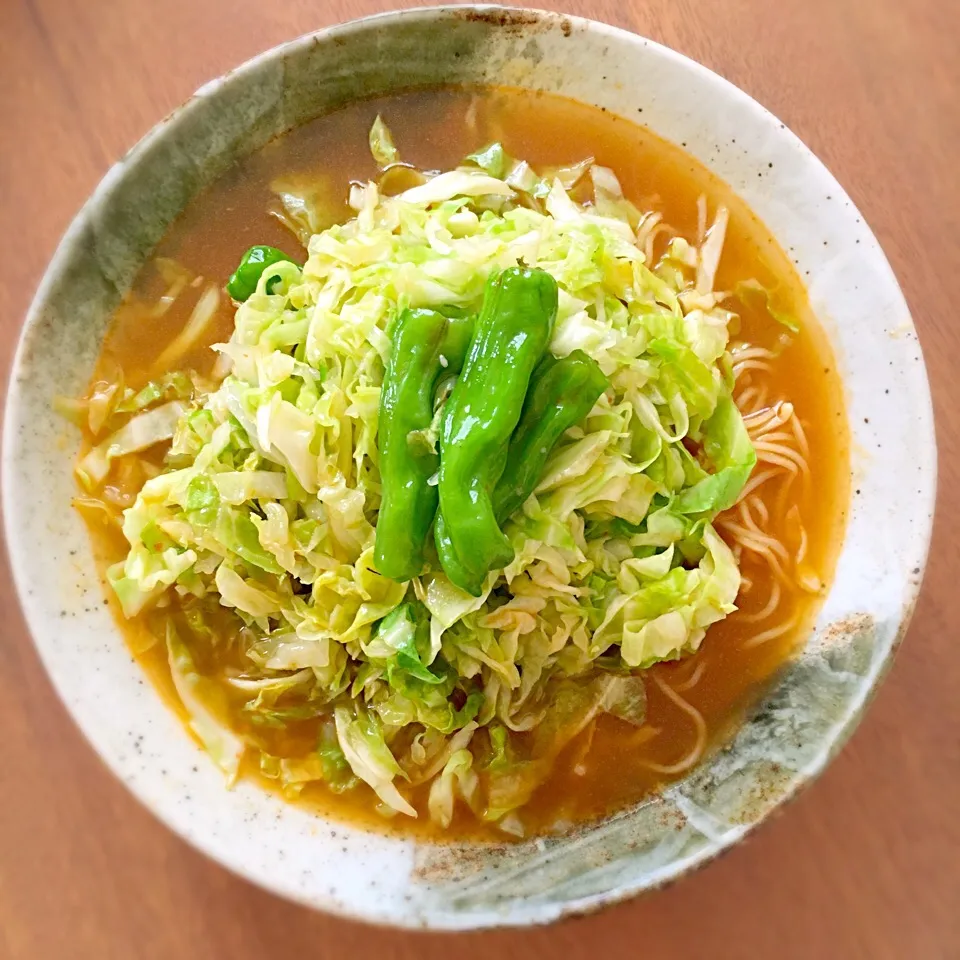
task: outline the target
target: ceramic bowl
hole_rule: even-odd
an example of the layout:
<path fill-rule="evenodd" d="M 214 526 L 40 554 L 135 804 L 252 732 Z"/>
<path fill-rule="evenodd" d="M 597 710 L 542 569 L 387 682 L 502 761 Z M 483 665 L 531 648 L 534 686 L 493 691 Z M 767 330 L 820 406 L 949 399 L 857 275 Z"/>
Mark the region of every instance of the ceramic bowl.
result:
<path fill-rule="evenodd" d="M 644 38 L 595 22 L 546 13 L 490 7 L 451 7 L 392 13 L 335 27 L 277 47 L 202 88 L 112 168 L 73 222 L 46 272 L 24 327 L 7 398 L 3 453 L 4 512 L 14 579 L 39 653 L 69 711 L 110 768 L 175 832 L 232 870 L 279 894 L 319 908 L 373 922 L 446 929 L 535 924 L 598 908 L 674 880 L 735 843 L 825 767 L 851 733 L 891 661 L 912 611 L 928 550 L 935 485 L 935 443 L 927 378 L 908 308 L 876 239 L 832 175 L 788 129 L 749 96 L 701 66 Z M 730 747 L 661 794 L 611 819 L 563 837 L 533 840 L 508 847 L 440 846 L 377 835 L 322 820 L 244 782 L 231 792 L 133 662 L 103 601 L 84 527 L 69 502 L 75 491 L 71 471 L 78 438 L 52 410 L 53 395 L 83 392 L 110 314 L 165 230 L 193 196 L 232 163 L 282 132 L 357 97 L 437 83 L 499 83 L 560 93 L 637 120 L 687 149 L 738 191 L 810 278 L 811 302 L 832 342 L 845 387 L 856 489 L 836 576 L 810 641 Z"/>

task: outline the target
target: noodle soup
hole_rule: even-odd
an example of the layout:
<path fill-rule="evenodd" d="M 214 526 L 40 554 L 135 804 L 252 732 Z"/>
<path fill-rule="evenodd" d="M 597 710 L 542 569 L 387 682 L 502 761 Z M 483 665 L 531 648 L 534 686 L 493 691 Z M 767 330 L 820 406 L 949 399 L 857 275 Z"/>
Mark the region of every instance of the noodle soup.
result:
<path fill-rule="evenodd" d="M 715 379 L 729 389 L 756 457 L 732 503 L 711 520 L 739 571 L 734 610 L 687 631 L 679 647 L 651 663 L 626 664 L 605 646 L 586 667 L 573 630 L 556 641 L 566 613 L 544 625 L 540 594 L 521 608 L 513 581 L 496 580 L 474 643 L 463 630 L 455 649 L 412 649 L 422 686 L 404 688 L 404 705 L 449 681 L 449 720 L 424 722 L 414 706 L 402 719 L 376 708 L 391 673 L 382 649 L 370 654 L 393 608 L 372 565 L 363 603 L 385 607 L 365 625 L 348 687 L 330 681 L 331 697 L 317 692 L 324 667 L 300 651 L 277 660 L 278 618 L 239 610 L 211 588 L 212 560 L 198 583 L 185 567 L 140 606 L 114 602 L 134 654 L 214 757 L 238 743 L 239 771 L 323 812 L 380 828 L 448 837 L 499 838 L 560 831 L 621 809 L 687 772 L 725 742 L 806 635 L 832 573 L 847 503 L 847 453 L 840 385 L 829 351 L 787 257 L 741 201 L 681 149 L 620 118 L 559 98 L 503 89 L 437 89 L 356 103 L 288 134 L 244 161 L 190 205 L 161 244 L 108 332 L 88 399 L 71 409 L 86 429 L 87 451 L 102 450 L 108 423 L 166 408 L 177 421 L 173 455 L 166 440 L 113 456 L 78 499 L 104 571 L 128 559 L 131 524 L 146 485 L 177 467 L 184 417 L 200 408 L 242 357 L 209 347 L 232 340 L 239 313 L 223 288 L 249 246 L 268 243 L 302 263 L 329 228 L 439 179 L 432 172 L 453 170 L 472 154 L 471 172 L 504 175 L 524 212 L 559 219 L 559 193 L 548 203 L 551 178 L 580 213 L 597 214 L 612 171 L 636 251 L 690 301 L 677 309 L 690 326 L 712 316 L 726 337 Z M 626 518 L 596 501 L 575 509 L 567 521 L 590 547 L 590 531 L 622 521 L 604 556 L 559 563 L 572 571 L 549 589 L 600 611 L 583 625 L 587 642 L 603 628 L 616 597 L 600 604 L 603 585 L 591 578 L 607 562 L 606 582 L 614 583 L 625 560 L 648 561 L 666 552 L 630 540 L 648 536 L 663 481 L 641 517 Z M 328 450 L 349 492 L 368 479 L 361 519 L 375 529 L 381 492 L 372 439 L 359 455 L 364 424 L 373 420 L 379 397 L 368 395 L 365 410 L 326 409 L 338 431 L 351 430 L 351 446 Z M 335 514 L 294 510 L 287 487 L 256 499 L 250 557 L 271 542 L 262 525 L 280 516 L 264 504 L 287 502 L 283 521 L 313 537 Z M 630 702 L 608 710 L 607 692 L 564 718 L 548 749 L 540 741 L 558 690 L 578 695 L 600 676 L 630 690 Z M 378 724 L 377 749 L 388 749 L 397 773 L 387 788 L 350 746 L 356 717 L 334 716 L 350 697 L 361 703 L 356 716 Z M 697 426 L 679 437 L 678 416 L 663 428 L 691 477 L 720 473 Z M 590 427 L 628 394 L 617 386 L 621 370 L 610 363 L 606 407 L 564 433 L 558 451 L 590 439 Z M 506 214 L 494 203 L 459 199 L 463 231 Z M 289 576 L 291 606 L 319 599 L 317 572 Z M 147 536 L 158 553 L 184 554 L 173 520 Z M 703 568 L 702 550 L 681 558 L 678 545 L 670 569 L 689 573 Z M 327 570 L 358 560 L 337 534 Z M 525 639 L 541 633 L 559 647 L 534 658 Z M 430 604 L 427 572 L 402 601 Z M 430 239 L 435 251 L 461 237 L 447 228 Z M 330 365 L 314 364 L 304 382 L 330 377 Z M 605 349 L 586 337 L 582 350 L 596 359 Z M 291 342 L 277 351 L 306 366 Z M 343 596 L 331 587 L 323 602 L 332 609 Z M 561 281 L 559 330 L 569 288 Z M 522 686 L 538 674 L 525 709 Z M 654 392 L 651 405 L 667 410 L 669 399 Z M 632 417 L 647 410 L 640 390 Z M 277 476 L 258 461 L 249 472 Z M 623 461 L 639 468 L 639 447 Z M 504 161 L 483 150 L 499 143 Z M 583 313 L 600 325 L 596 307 Z M 473 694 L 496 703 L 476 706 Z M 363 184 L 377 182 L 376 197 Z"/>

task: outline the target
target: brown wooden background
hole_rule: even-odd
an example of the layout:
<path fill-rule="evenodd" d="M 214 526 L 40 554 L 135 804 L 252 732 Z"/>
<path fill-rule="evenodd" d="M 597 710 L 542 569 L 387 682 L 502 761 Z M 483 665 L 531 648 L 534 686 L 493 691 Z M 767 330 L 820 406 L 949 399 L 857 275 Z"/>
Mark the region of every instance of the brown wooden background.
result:
<path fill-rule="evenodd" d="M 792 127 L 832 169 L 876 230 L 910 301 L 933 380 L 941 457 L 940 494 L 932 563 L 909 639 L 868 718 L 837 762 L 816 786 L 745 845 L 677 887 L 599 915 L 545 930 L 448 937 L 371 930 L 289 905 L 228 874 L 167 832 L 105 770 L 60 707 L 32 649 L 5 569 L 0 569 L 0 959 L 237 960 L 259 957 L 495 958 L 707 958 L 711 960 L 960 958 L 960 628 L 955 610 L 960 592 L 960 258 L 960 0 L 565 0 L 564 9 L 630 28 L 691 55 L 745 89 Z M 405 3 L 388 0 L 0 0 L 0 369 L 5 377 L 26 306 L 64 227 L 110 164 L 149 128 L 205 81 L 269 46 L 331 23 Z"/>

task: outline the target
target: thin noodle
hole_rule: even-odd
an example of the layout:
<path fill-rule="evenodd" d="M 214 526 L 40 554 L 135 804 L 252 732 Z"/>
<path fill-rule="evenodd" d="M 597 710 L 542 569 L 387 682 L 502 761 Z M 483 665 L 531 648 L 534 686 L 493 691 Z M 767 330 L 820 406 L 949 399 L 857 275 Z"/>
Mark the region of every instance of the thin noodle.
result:
<path fill-rule="evenodd" d="M 749 370 L 758 370 L 768 374 L 772 373 L 772 369 L 766 361 L 758 360 L 746 360 L 746 361 L 734 363 L 733 370 L 735 377 L 739 377 L 743 373 Z"/>
<path fill-rule="evenodd" d="M 766 542 L 758 540 L 745 528 L 728 520 L 720 521 L 721 529 L 737 538 L 744 548 L 760 556 L 768 565 L 776 577 L 788 586 L 795 586 L 795 584 L 785 571 L 777 555 L 771 547 L 771 543 L 782 549 L 782 544 L 772 538 L 764 535 Z"/>
<path fill-rule="evenodd" d="M 805 459 L 809 459 L 809 445 L 804 428 L 798 417 L 794 416 L 792 419 L 792 427 L 799 447 Z"/>
<path fill-rule="evenodd" d="M 785 479 L 777 499 L 775 506 L 775 514 L 781 517 L 785 515 L 787 508 L 787 501 L 792 487 L 797 475 L 796 473 L 790 472 L 785 475 Z"/>
<path fill-rule="evenodd" d="M 783 476 L 783 471 L 778 468 L 764 471 L 753 475 L 741 493 L 740 500 L 742 500 L 749 496 L 758 488 L 767 481 L 775 477 Z"/>
<path fill-rule="evenodd" d="M 661 728 L 644 725 L 634 734 L 627 738 L 627 744 L 629 750 L 640 746 L 654 738 L 661 732 Z"/>
<path fill-rule="evenodd" d="M 674 691 L 684 692 L 694 687 L 700 680 L 706 668 L 706 661 L 701 659 L 697 664 L 695 669 L 689 678 L 673 686 Z"/>
<path fill-rule="evenodd" d="M 795 437 L 792 431 L 777 429 L 784 424 L 775 424 L 772 419 L 765 424 L 763 428 L 757 431 L 758 435 L 758 440 L 768 444 L 790 444 L 795 441 Z"/>
<path fill-rule="evenodd" d="M 728 530 L 738 536 L 739 542 L 747 549 L 757 553 L 771 552 L 782 560 L 787 561 L 789 557 L 786 549 L 782 543 L 774 537 L 761 531 L 754 526 L 745 526 L 725 519 L 724 524 Z"/>
<path fill-rule="evenodd" d="M 757 538 L 768 542 L 772 551 L 785 562 L 789 562 L 789 554 L 786 547 L 780 539 L 761 530 L 754 520 L 748 508 L 748 503 L 741 504 L 741 510 L 747 530 Z"/>
<path fill-rule="evenodd" d="M 756 530 L 756 525 L 753 521 L 751 512 L 752 504 L 744 500 L 735 505 L 735 512 L 731 508 L 731 514 L 727 519 L 736 524 L 739 516 L 739 525 L 744 526 L 748 531 L 752 531 Z M 761 537 L 765 536 L 762 531 L 758 531 Z"/>
<path fill-rule="evenodd" d="M 671 687 L 663 682 L 658 676 L 654 674 L 653 679 L 668 698 L 680 709 L 690 717 L 696 729 L 697 739 L 693 747 L 688 754 L 672 765 L 664 765 L 649 761 L 643 761 L 643 765 L 656 772 L 666 775 L 672 775 L 684 772 L 696 764 L 703 754 L 707 743 L 707 728 L 705 719 L 699 711 L 676 693 Z"/>
<path fill-rule="evenodd" d="M 759 396 L 759 388 L 752 386 L 744 389 L 740 394 L 735 394 L 735 401 L 739 409 L 749 409 L 751 406 L 760 407 L 760 403 L 752 404 L 749 401 L 753 400 L 755 395 Z"/>
<path fill-rule="evenodd" d="M 803 562 L 806 557 L 808 546 L 808 539 L 805 527 L 799 520 L 800 541 L 796 553 L 795 560 L 795 564 L 798 568 Z"/>
<path fill-rule="evenodd" d="M 754 432 L 762 432 L 781 425 L 787 421 L 792 414 L 792 405 L 779 403 L 774 406 L 756 410 L 744 414 L 743 419 L 749 431 Z"/>
<path fill-rule="evenodd" d="M 798 572 L 797 578 L 797 582 L 801 589 L 810 593 L 818 593 L 823 589 L 823 584 L 818 576 L 807 568 Z"/>
<path fill-rule="evenodd" d="M 768 387 L 766 383 L 755 385 L 749 383 L 751 376 L 749 370 L 744 378 L 748 384 L 742 392 L 734 396 L 735 401 L 739 409 L 743 410 L 760 409 L 767 406 Z"/>
<path fill-rule="evenodd" d="M 779 625 L 771 628 L 751 638 L 743 644 L 743 649 L 750 649 L 782 636 L 787 633 L 795 627 L 799 617 L 795 614 Z"/>
<path fill-rule="evenodd" d="M 781 564 L 779 559 L 770 551 L 760 554 L 772 571 L 777 579 L 786 586 L 795 587 L 795 580 L 789 575 Z"/>
<path fill-rule="evenodd" d="M 754 506 L 759 516 L 759 526 L 763 526 L 769 524 L 769 511 L 765 502 L 760 498 L 756 496 L 750 498 L 750 501 Z"/>
<path fill-rule="evenodd" d="M 759 533 L 764 533 L 760 527 L 762 524 L 766 524 L 769 520 L 769 513 L 767 507 L 758 496 L 753 496 L 749 498 L 739 501 L 737 505 L 740 516 L 745 525 Z M 756 510 L 760 516 L 759 524 L 753 518 L 753 511 Z"/>
<path fill-rule="evenodd" d="M 778 448 L 774 444 L 775 450 L 762 445 L 762 441 L 754 444 L 759 462 L 769 463 L 781 466 L 793 474 L 806 472 L 806 463 L 798 461 L 791 450 Z"/>
<path fill-rule="evenodd" d="M 795 525 L 797 533 L 798 545 L 795 554 L 795 563 L 798 568 L 801 565 L 806 556 L 808 545 L 807 533 L 800 517 L 799 507 L 795 504 L 787 513 L 785 517 L 785 521 Z"/>
<path fill-rule="evenodd" d="M 744 346 L 743 349 L 736 347 L 730 351 L 734 361 L 738 363 L 744 360 L 755 359 L 774 360 L 776 355 L 771 351 L 765 348 L 754 346 Z"/>
<path fill-rule="evenodd" d="M 771 581 L 771 593 L 767 603 L 763 609 L 757 612 L 750 614 L 741 614 L 739 618 L 741 623 L 749 623 L 760 622 L 770 617 L 776 610 L 780 604 L 782 592 L 780 583 L 775 579 Z"/>
<path fill-rule="evenodd" d="M 775 354 L 768 349 L 738 341 L 730 350 L 736 382 L 735 401 L 740 409 L 761 469 L 755 472 L 741 491 L 734 508 L 735 518 L 728 514 L 718 521 L 718 528 L 729 541 L 739 567 L 750 553 L 766 564 L 773 575 L 769 598 L 761 611 L 743 617 L 744 622 L 761 622 L 774 616 L 782 604 L 784 587 L 794 590 L 803 586 L 788 570 L 796 570 L 808 552 L 808 536 L 795 505 L 791 515 L 786 510 L 794 481 L 799 475 L 805 484 L 810 480 L 809 445 L 792 403 L 783 399 L 767 404 L 769 384 L 765 382 L 766 375 L 772 373 Z M 775 516 L 789 523 L 791 517 L 796 517 L 799 540 L 796 551 L 789 550 L 781 539 L 769 532 Z M 781 485 L 772 504 L 757 494 L 771 480 Z M 751 578 L 742 575 L 740 594 L 747 594 L 753 585 Z M 761 643 L 767 637 L 768 633 L 761 634 Z"/>
<path fill-rule="evenodd" d="M 758 426 L 752 422 L 759 418 L 763 418 L 763 423 L 770 417 L 774 415 L 774 410 L 771 408 L 754 408 L 753 410 L 741 411 L 744 422 L 750 429 L 754 429 Z"/>

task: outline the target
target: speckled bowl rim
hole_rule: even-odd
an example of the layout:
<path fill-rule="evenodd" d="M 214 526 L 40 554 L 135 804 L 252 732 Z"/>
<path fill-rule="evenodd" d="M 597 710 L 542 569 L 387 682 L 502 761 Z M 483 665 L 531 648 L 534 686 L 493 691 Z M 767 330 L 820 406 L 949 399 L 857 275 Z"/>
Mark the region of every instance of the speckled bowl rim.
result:
<path fill-rule="evenodd" d="M 13 364 L 4 419 L 3 457 L 4 517 L 13 578 L 41 659 L 64 703 L 110 769 L 170 828 L 228 868 L 270 890 L 306 904 L 357 919 L 400 925 L 452 929 L 543 923 L 613 904 L 676 879 L 730 847 L 803 786 L 818 776 L 849 737 L 890 664 L 912 613 L 929 547 L 936 480 L 936 447 L 928 382 L 909 313 L 886 259 L 851 201 L 822 164 L 798 139 L 752 98 L 701 65 L 661 45 L 606 24 L 547 12 L 488 7 L 432 7 L 389 12 L 325 29 L 275 47 L 199 90 L 193 99 L 157 125 L 103 179 L 66 232 L 42 280 L 24 325 Z M 925 455 L 919 466 L 919 487 L 910 507 L 918 522 L 908 552 L 913 577 L 905 588 L 894 637 L 861 677 L 848 714 L 770 806 L 740 828 L 718 835 L 716 842 L 600 891 L 559 901 L 533 901 L 526 911 L 517 906 L 459 913 L 442 905 L 424 907 L 416 914 L 331 898 L 264 876 L 232 850 L 228 841 L 198 836 L 180 809 L 160 803 L 142 783 L 130 777 L 129 762 L 107 747 L 98 730 L 77 716 L 76 693 L 60 672 L 50 641 L 52 612 L 33 593 L 23 567 L 32 545 L 23 537 L 23 480 L 17 476 L 18 430 L 24 424 L 23 383 L 30 377 L 28 342 L 31 330 L 40 324 L 42 311 L 83 233 L 90 214 L 115 188 L 123 173 L 123 166 L 166 137 L 198 98 L 215 96 L 224 83 L 235 83 L 265 64 L 354 33 L 389 28 L 397 24 L 469 16 L 472 10 L 483 16 L 494 12 L 516 25 L 577 35 L 584 33 L 631 47 L 681 67 L 695 82 L 709 86 L 726 101 L 753 112 L 757 125 L 780 131 L 774 135 L 798 151 L 804 176 L 827 185 L 845 210 L 845 222 L 856 216 L 864 242 L 860 255 L 870 260 L 870 268 L 892 291 L 891 311 L 902 334 L 910 338 L 912 366 L 903 373 L 914 392 L 915 434 Z M 711 167 L 710 159 L 691 151 Z"/>

